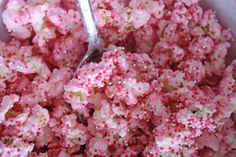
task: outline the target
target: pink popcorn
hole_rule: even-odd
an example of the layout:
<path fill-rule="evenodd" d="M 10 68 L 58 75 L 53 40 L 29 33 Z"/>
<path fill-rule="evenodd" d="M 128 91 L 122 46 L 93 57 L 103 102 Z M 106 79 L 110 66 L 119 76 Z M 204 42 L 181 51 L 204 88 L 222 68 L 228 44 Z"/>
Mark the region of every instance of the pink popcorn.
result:
<path fill-rule="evenodd" d="M 8 111 L 13 107 L 14 103 L 18 102 L 19 100 L 19 96 L 18 96 L 14 94 L 13 95 L 5 96 L 4 95 L 3 99 L 1 103 L 0 112 L 1 113 L 0 120 L 1 123 L 5 121 L 4 120 L 7 118 L 5 117 Z"/>
<path fill-rule="evenodd" d="M 78 77 L 78 79 L 72 79 L 68 85 L 64 87 L 66 92 L 65 95 L 65 99 L 67 100 L 71 99 L 71 102 L 74 109 L 77 109 L 76 104 L 85 103 L 87 103 L 87 98 L 91 93 L 94 87 L 102 87 L 105 85 L 105 81 L 109 79 L 109 78 L 112 73 L 113 68 L 114 70 L 114 64 L 112 59 L 107 59 L 105 63 L 105 61 L 98 64 L 94 63 L 89 63 L 91 64 L 85 65 L 82 69 L 78 69 L 77 73 Z M 86 69 L 86 71 L 83 70 Z"/>
<path fill-rule="evenodd" d="M 130 20 L 132 23 L 134 27 L 135 28 L 137 29 L 144 25 L 148 20 L 150 18 L 150 14 L 144 10 L 135 10 L 133 11 L 132 11 L 130 16 Z"/>
<path fill-rule="evenodd" d="M 96 138 L 94 138 L 90 140 L 90 144 L 89 142 L 91 149 L 90 147 L 89 153 L 91 153 L 91 155 L 102 155 L 102 156 L 106 155 L 106 152 L 108 148 L 107 140 L 106 142 L 105 140 L 101 138 L 102 139 Z"/>
<path fill-rule="evenodd" d="M 175 40 L 176 36 L 176 34 L 177 24 L 173 23 L 174 24 L 170 23 L 172 24 L 167 25 L 165 29 L 164 28 L 163 37 L 169 41 Z"/>
<path fill-rule="evenodd" d="M 160 19 L 164 16 L 164 10 L 165 6 L 163 2 L 164 1 L 152 1 L 154 2 L 150 2 L 148 7 L 147 8 L 148 11 L 150 9 L 151 13 L 153 14 L 155 18 Z M 151 9 L 149 8 L 150 6 L 151 8 Z"/>
<path fill-rule="evenodd" d="M 25 157 L 33 150 L 34 146 L 34 145 L 23 141 L 22 139 L 15 137 L 2 137 L 0 143 L 0 148 L 1 146 L 0 153 L 0 154 L 2 157 L 17 156 L 21 157 Z"/>
<path fill-rule="evenodd" d="M 215 15 L 213 11 L 212 10 L 208 10 L 204 12 L 202 22 L 201 20 L 201 25 L 204 27 L 208 26 L 207 25 L 215 20 Z"/>
<path fill-rule="evenodd" d="M 180 65 L 180 69 L 182 69 L 185 74 L 186 79 L 188 80 L 197 81 L 197 82 L 202 80 L 203 78 L 204 80 L 205 74 L 205 69 L 201 62 L 200 62 L 196 60 L 188 60 L 186 61 L 181 63 Z"/>
<path fill-rule="evenodd" d="M 40 133 L 37 137 L 35 141 L 35 145 L 38 149 L 38 147 L 43 147 L 48 144 L 52 142 L 55 137 L 54 138 L 54 133 L 51 128 L 47 127 L 44 127 L 42 132 L 40 132 Z"/>
<path fill-rule="evenodd" d="M 189 22 L 186 14 L 187 12 L 187 8 L 180 4 L 181 3 L 176 3 L 176 7 L 173 11 L 171 16 L 172 20 L 178 24 L 182 24 L 184 26 L 182 27 L 187 27 L 187 26 Z"/>
<path fill-rule="evenodd" d="M 93 117 L 96 124 L 97 124 L 96 127 L 98 130 L 103 130 L 103 128 L 107 126 L 107 128 L 109 128 L 111 136 L 117 136 L 117 135 L 122 138 L 126 137 L 127 135 L 128 130 L 128 126 L 127 122 L 122 120 L 123 119 L 115 119 L 115 117 L 114 117 L 116 112 L 112 111 L 111 108 L 110 104 L 107 104 L 109 103 L 104 101 L 100 103 L 103 104 L 99 111 L 95 112 Z M 107 115 L 107 116 L 105 115 L 106 113 Z M 124 115 L 125 116 L 128 114 Z"/>
<path fill-rule="evenodd" d="M 212 126 L 214 129 L 214 126 L 209 125 L 213 122 L 213 119 L 210 117 L 212 116 L 211 114 L 215 112 L 210 110 L 206 108 L 200 108 L 199 111 L 193 111 L 197 113 L 192 113 L 192 111 L 183 109 L 178 112 L 176 116 L 177 116 L 177 120 L 178 122 L 190 127 L 194 128 L 198 128 L 195 130 L 207 128 L 212 129 Z M 197 108 L 196 110 L 198 110 Z"/>
<path fill-rule="evenodd" d="M 48 83 L 49 89 L 48 93 L 47 94 L 48 97 L 53 98 L 57 97 L 62 95 L 64 91 L 64 85 L 69 82 L 69 81 L 71 78 L 71 70 L 69 68 L 65 68 L 63 69 L 54 69 L 51 75 L 50 76 Z"/>
<path fill-rule="evenodd" d="M 77 68 L 79 62 L 87 50 L 87 34 L 83 26 L 82 19 L 77 7 L 77 1 L 73 0 L 25 0 L 10 0 L 3 13 L 3 20 L 12 37 L 11 41 L 7 43 L 0 42 L 0 156 L 39 157 L 68 157 L 103 156 L 188 157 L 214 157 L 235 156 L 236 145 L 235 141 L 236 87 L 235 81 L 236 65 L 235 60 L 227 66 L 225 59 L 228 53 L 232 36 L 229 29 L 222 28 L 213 10 L 204 10 L 200 5 L 198 0 L 95 0 L 91 0 L 96 22 L 104 45 L 108 51 L 103 53 L 100 63 L 86 63 L 82 67 Z"/>
<path fill-rule="evenodd" d="M 168 110 L 166 107 L 165 105 L 164 107 L 163 99 L 160 95 L 159 97 L 158 95 L 153 93 L 148 99 L 148 100 L 150 107 L 150 111 L 151 109 L 156 116 L 161 116 L 164 118 L 162 119 L 168 118 L 169 115 L 167 114 Z"/>
<path fill-rule="evenodd" d="M 197 59 L 198 58 L 202 59 L 204 56 L 204 54 L 208 54 L 212 51 L 214 43 L 212 39 L 208 37 L 199 37 L 198 39 L 194 40 L 192 40 L 194 41 L 190 44 L 189 49 L 192 53 L 194 57 L 195 55 Z"/>
<path fill-rule="evenodd" d="M 195 133 L 193 131 L 192 133 L 190 129 L 186 128 L 185 129 L 180 126 L 182 125 L 178 125 L 169 123 L 163 123 L 163 124 L 154 129 L 154 134 L 156 134 L 154 147 L 150 149 L 152 150 L 146 153 L 153 155 L 161 154 L 163 155 L 167 153 L 168 153 L 173 156 L 177 155 L 178 156 L 179 155 L 179 151 L 185 147 L 189 147 L 191 152 L 190 154 L 194 153 L 193 152 L 191 149 L 191 145 L 195 142 L 190 138 L 186 138 L 189 136 L 190 137 L 199 136 Z M 186 153 L 187 153 L 187 151 L 183 151 Z M 173 125 L 172 126 L 172 127 L 169 126 Z"/>
<path fill-rule="evenodd" d="M 196 36 L 200 36 L 204 35 L 204 30 L 200 27 L 196 26 L 198 27 L 194 27 L 191 32 L 192 35 Z"/>
<path fill-rule="evenodd" d="M 23 139 L 30 141 L 34 140 L 42 130 L 44 126 L 45 127 L 46 127 L 48 123 L 50 118 L 49 115 L 48 110 L 44 109 L 40 106 L 34 106 L 36 107 L 32 108 L 31 113 L 28 117 L 28 118 L 24 124 L 20 127 L 19 128 L 19 134 L 23 136 Z"/>
<path fill-rule="evenodd" d="M 29 8 L 27 7 L 26 3 L 22 0 L 11 0 L 7 5 L 7 9 L 2 13 L 4 23 L 7 23 L 7 27 L 8 29 L 16 38 L 21 39 L 26 39 L 30 37 L 32 28 L 31 28 L 29 24 L 31 19 L 30 20 L 30 15 L 28 11 Z"/>
<path fill-rule="evenodd" d="M 76 121 L 76 115 L 74 114 L 70 114 L 72 115 L 67 115 L 63 117 L 62 118 L 62 124 L 57 127 L 58 128 L 53 129 L 54 132 L 58 132 L 54 135 L 60 138 L 60 143 L 66 147 L 71 147 L 77 145 L 82 145 L 86 143 L 87 141 L 87 135 L 85 127 L 80 124 L 79 125 Z"/>
<path fill-rule="evenodd" d="M 104 27 L 106 25 L 110 25 L 108 24 L 112 23 L 112 12 L 108 10 L 103 9 L 99 9 L 98 12 L 95 12 L 95 17 L 97 18 L 94 18 L 98 21 L 96 21 L 98 25 L 98 27 Z"/>
<path fill-rule="evenodd" d="M 55 61 L 55 65 L 59 67 L 76 67 L 78 58 L 81 58 L 85 51 L 85 47 L 84 47 L 83 43 L 81 43 L 79 39 L 75 37 L 71 36 L 67 37 L 64 37 L 58 38 L 55 42 L 53 53 L 53 60 Z M 82 38 L 80 34 L 77 35 L 79 36 Z M 75 33 L 77 34 L 77 32 L 72 32 Z M 70 56 L 67 55 L 70 54 Z M 85 34 L 84 36 L 86 36 Z"/>
<path fill-rule="evenodd" d="M 147 27 L 144 27 L 138 31 L 134 33 L 136 45 L 136 50 L 134 50 L 138 53 L 150 53 L 152 50 L 152 48 L 154 44 L 156 39 L 155 34 L 155 29 L 150 26 L 145 26 Z"/>
<path fill-rule="evenodd" d="M 60 32 L 60 33 L 65 34 L 69 31 L 71 26 L 73 26 L 73 21 L 69 18 L 66 17 L 68 16 L 66 11 L 60 8 L 49 8 L 47 11 L 47 16 L 52 23 L 53 24 L 57 27 Z"/>
<path fill-rule="evenodd" d="M 196 4 L 200 1 L 198 0 L 177 0 L 179 1 L 186 4 L 188 6 L 195 4 Z"/>
<path fill-rule="evenodd" d="M 50 72 L 47 66 L 47 65 L 44 64 L 40 58 L 33 57 L 29 59 L 28 58 L 25 62 L 24 60 L 25 63 L 23 63 L 17 60 L 13 59 L 11 59 L 11 61 L 8 65 L 10 69 L 20 72 L 24 74 L 28 74 L 37 73 L 41 75 L 41 77 L 48 78 L 48 77 L 50 74 Z M 44 70 L 46 71 L 43 71 Z"/>
<path fill-rule="evenodd" d="M 181 48 L 177 46 L 173 46 L 172 53 L 171 57 L 172 57 L 173 62 L 179 62 L 183 59 L 185 55 L 185 51 Z"/>
<path fill-rule="evenodd" d="M 221 25 L 216 21 L 215 21 L 209 24 L 209 31 L 211 32 L 209 32 L 212 38 L 214 39 L 215 38 L 219 38 L 221 35 Z"/>
<path fill-rule="evenodd" d="M 10 69 L 7 67 L 5 59 L 2 57 L 0 59 L 0 63 L 1 73 L 0 71 L 1 82 L 3 82 L 9 78 L 9 74 L 12 72 L 11 69 Z"/>

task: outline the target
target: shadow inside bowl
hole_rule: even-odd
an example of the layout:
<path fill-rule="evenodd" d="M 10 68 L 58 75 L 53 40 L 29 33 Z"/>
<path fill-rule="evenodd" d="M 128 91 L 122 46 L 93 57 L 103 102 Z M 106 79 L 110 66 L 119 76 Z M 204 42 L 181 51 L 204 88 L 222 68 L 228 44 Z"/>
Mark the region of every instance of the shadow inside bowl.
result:
<path fill-rule="evenodd" d="M 4 42 L 6 42 L 10 40 L 10 32 L 9 34 L 4 24 L 2 19 L 2 15 L 1 15 L 6 5 L 7 1 L 8 0 L 0 0 L 0 16 L 1 14 L 0 19 L 0 40 Z"/>

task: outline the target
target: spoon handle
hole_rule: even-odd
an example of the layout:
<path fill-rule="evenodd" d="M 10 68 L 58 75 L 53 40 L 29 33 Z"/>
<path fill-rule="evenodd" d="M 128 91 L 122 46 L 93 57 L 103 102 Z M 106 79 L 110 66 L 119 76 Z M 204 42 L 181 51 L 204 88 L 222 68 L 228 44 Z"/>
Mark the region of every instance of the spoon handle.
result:
<path fill-rule="evenodd" d="M 99 36 L 98 31 L 96 26 L 94 17 L 91 5 L 90 0 L 77 0 L 79 5 L 81 16 L 82 14 L 83 23 L 86 30 L 88 34 L 88 43 L 89 41 L 88 49 L 88 53 L 92 53 L 95 49 L 99 49 L 101 45 L 101 42 Z"/>

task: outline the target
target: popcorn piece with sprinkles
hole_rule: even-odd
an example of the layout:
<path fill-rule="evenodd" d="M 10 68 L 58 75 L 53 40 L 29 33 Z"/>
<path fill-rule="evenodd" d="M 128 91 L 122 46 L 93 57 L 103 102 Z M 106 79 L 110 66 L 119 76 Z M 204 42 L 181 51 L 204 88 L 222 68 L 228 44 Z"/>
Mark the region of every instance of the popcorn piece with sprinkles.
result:
<path fill-rule="evenodd" d="M 2 157 L 17 156 L 21 157 L 25 157 L 33 150 L 34 146 L 34 144 L 29 143 L 25 142 L 21 139 L 13 136 L 14 137 L 10 137 L 6 136 L 7 137 L 2 137 L 0 141 L 0 154 Z"/>
<path fill-rule="evenodd" d="M 14 94 L 11 95 L 5 96 L 4 96 L 1 103 L 0 110 L 1 115 L 0 117 L 0 121 L 1 123 L 5 121 L 6 119 L 6 115 L 9 110 L 15 105 L 13 104 L 19 101 L 19 96 Z"/>
<path fill-rule="evenodd" d="M 101 61 L 86 63 L 81 67 L 77 67 L 88 46 L 87 35 L 75 0 L 9 0 L 3 13 L 3 21 L 11 35 L 12 39 L 8 42 L 0 42 L 0 156 L 7 157 L 52 157 L 56 156 L 63 157 L 105 156 L 184 157 L 234 157 L 236 146 L 235 140 L 236 104 L 236 60 L 228 65 L 226 59 L 232 38 L 230 30 L 221 26 L 214 11 L 210 9 L 203 9 L 199 0 L 91 0 L 93 10 L 97 27 L 106 51 L 102 55 Z"/>

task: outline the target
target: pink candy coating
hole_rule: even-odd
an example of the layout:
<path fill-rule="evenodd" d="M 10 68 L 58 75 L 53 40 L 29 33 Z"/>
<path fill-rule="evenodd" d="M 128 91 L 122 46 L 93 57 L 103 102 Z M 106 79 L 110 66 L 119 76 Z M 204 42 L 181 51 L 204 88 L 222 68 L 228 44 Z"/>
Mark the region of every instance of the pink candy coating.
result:
<path fill-rule="evenodd" d="M 88 63 L 77 69 L 76 68 L 87 48 L 87 37 L 75 0 L 9 0 L 5 10 L 2 15 L 5 24 L 12 37 L 11 41 L 7 43 L 0 42 L 0 157 L 65 157 L 102 156 L 133 157 L 137 156 L 154 157 L 231 157 L 236 156 L 236 133 L 235 129 L 236 115 L 236 60 L 227 66 L 225 60 L 232 36 L 228 29 L 222 28 L 213 10 L 203 10 L 197 0 L 91 0 L 97 25 L 104 44 L 108 51 L 104 52 L 101 63 Z M 71 77 L 76 70 L 76 78 Z"/>

